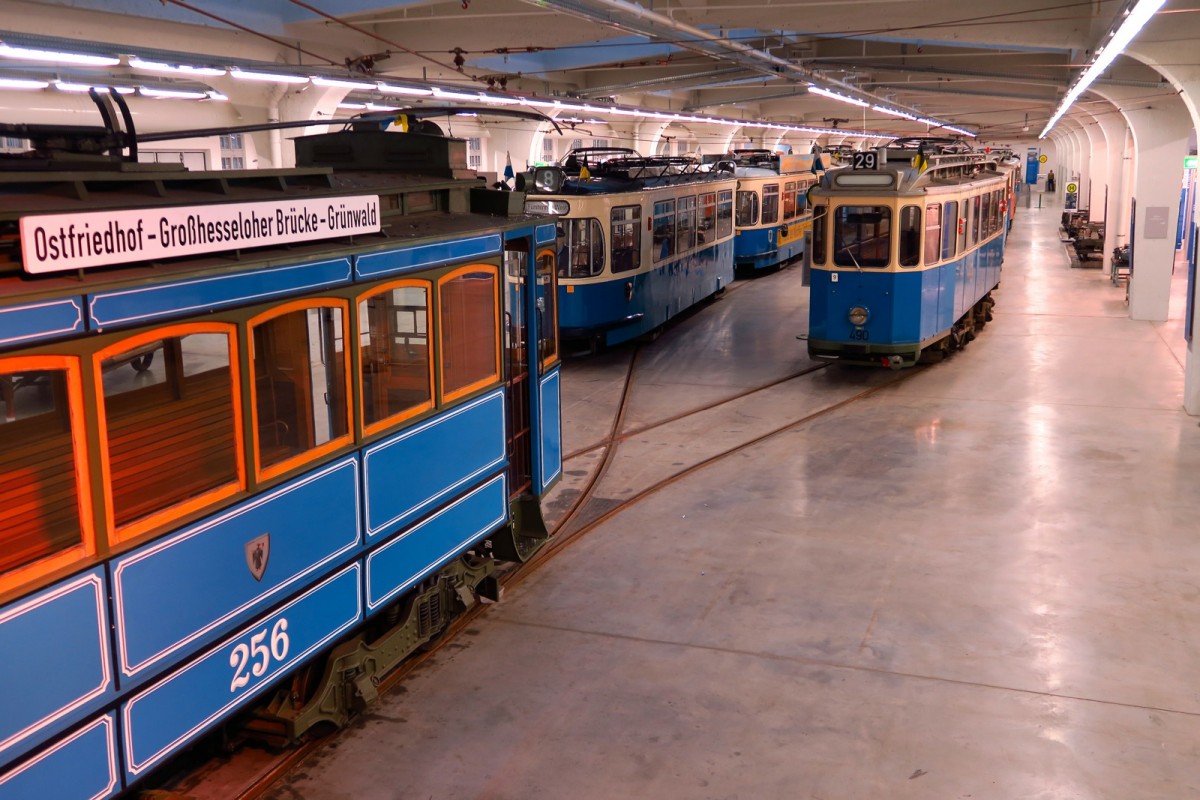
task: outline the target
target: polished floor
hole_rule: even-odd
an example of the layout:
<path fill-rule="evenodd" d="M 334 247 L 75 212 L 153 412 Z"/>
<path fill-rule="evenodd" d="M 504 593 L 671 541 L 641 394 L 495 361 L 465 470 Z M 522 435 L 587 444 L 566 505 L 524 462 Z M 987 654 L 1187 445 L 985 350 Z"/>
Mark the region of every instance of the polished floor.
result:
<path fill-rule="evenodd" d="M 559 554 L 355 725 L 272 790 L 274 800 L 629 798 L 856 800 L 911 798 L 994 800 L 1175 800 L 1200 796 L 1200 425 L 1182 411 L 1182 279 L 1167 324 L 1129 321 L 1123 291 L 1098 270 L 1071 269 L 1057 230 L 1058 210 L 1023 210 L 1010 242 L 994 321 L 967 350 L 939 365 L 903 374 L 833 367 L 622 441 L 599 493 L 613 500 L 794 418 L 799 424 L 699 470 L 625 510 Z M 807 293 L 795 268 L 749 282 L 673 328 L 638 355 L 627 430 L 795 373 L 809 364 L 802 351 Z M 628 354 L 613 353 L 570 367 L 566 379 L 567 451 L 602 440 L 616 406 Z M 567 465 L 576 484 L 600 459 L 594 452 Z M 870 395 L 838 406 L 840 400 L 874 386 Z"/>

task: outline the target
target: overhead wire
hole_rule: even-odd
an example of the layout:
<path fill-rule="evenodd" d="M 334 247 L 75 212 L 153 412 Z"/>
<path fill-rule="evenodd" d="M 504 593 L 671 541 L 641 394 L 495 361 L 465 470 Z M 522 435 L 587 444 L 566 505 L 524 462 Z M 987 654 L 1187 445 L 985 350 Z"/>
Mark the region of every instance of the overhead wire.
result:
<path fill-rule="evenodd" d="M 172 4 L 255 36 L 268 40 L 289 50 L 293 50 L 331 65 L 338 65 L 338 62 L 328 58 L 304 49 L 293 43 L 276 38 L 200 8 L 182 0 L 161 0 L 162 2 Z"/>

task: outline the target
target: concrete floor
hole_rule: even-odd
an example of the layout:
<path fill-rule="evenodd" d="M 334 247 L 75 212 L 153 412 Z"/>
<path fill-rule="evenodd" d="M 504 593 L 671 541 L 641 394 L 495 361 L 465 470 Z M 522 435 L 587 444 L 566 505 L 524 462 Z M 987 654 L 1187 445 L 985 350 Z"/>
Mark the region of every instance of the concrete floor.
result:
<path fill-rule="evenodd" d="M 939 365 L 905 375 L 834 367 L 626 441 L 598 493 L 615 499 L 701 458 L 869 387 L 880 389 L 704 468 L 624 511 L 562 552 L 350 729 L 274 789 L 273 800 L 632 798 L 854 800 L 905 798 L 1174 800 L 1200 796 L 1200 429 L 1182 410 L 1181 325 L 1129 321 L 1121 289 L 1098 270 L 1071 270 L 1057 231 L 1058 210 L 1022 210 L 1010 243 L 994 321 L 967 350 Z M 671 330 L 639 357 L 633 427 L 789 374 L 807 363 L 801 341 L 808 297 L 796 269 L 753 281 Z M 567 374 L 568 451 L 603 437 L 624 372 L 620 356 L 612 354 Z"/>

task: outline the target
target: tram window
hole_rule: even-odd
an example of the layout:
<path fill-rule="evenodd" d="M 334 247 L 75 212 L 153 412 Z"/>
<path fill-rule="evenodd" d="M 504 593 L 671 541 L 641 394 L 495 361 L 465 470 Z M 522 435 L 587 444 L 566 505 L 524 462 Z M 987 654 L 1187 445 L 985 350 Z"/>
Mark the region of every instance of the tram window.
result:
<path fill-rule="evenodd" d="M 255 426 L 260 477 L 269 477 L 291 467 L 298 461 L 332 449 L 348 432 L 345 349 L 342 342 L 346 314 L 339 305 L 311 305 L 277 313 L 252 325 Z"/>
<path fill-rule="evenodd" d="M 972 198 L 972 219 L 971 223 L 972 239 L 972 245 L 977 244 L 981 237 L 981 231 L 980 227 L 981 219 L 981 197 L 978 195 Z"/>
<path fill-rule="evenodd" d="M 697 227 L 697 244 L 701 245 L 715 241 L 716 236 L 715 231 L 717 219 L 717 211 L 716 194 L 711 192 L 699 195 Z"/>
<path fill-rule="evenodd" d="M 750 227 L 758 224 L 759 210 L 759 199 L 756 191 L 737 191 L 737 208 L 736 223 L 738 227 Z"/>
<path fill-rule="evenodd" d="M 941 243 L 941 204 L 929 204 L 926 208 L 924 251 L 924 263 L 928 266 L 938 263 L 939 259 Z"/>
<path fill-rule="evenodd" d="M 675 253 L 675 200 L 654 202 L 652 244 L 654 262 L 664 261 Z"/>
<path fill-rule="evenodd" d="M 958 201 L 951 201 L 944 204 L 943 211 L 941 256 L 943 260 L 953 259 L 957 254 L 956 248 L 958 235 L 957 233 Z"/>
<path fill-rule="evenodd" d="M 156 523 L 151 515 L 239 483 L 239 449 L 236 393 L 231 365 L 232 331 L 206 331 L 146 340 L 143 336 L 101 353 L 100 363 L 107 455 L 113 524 L 129 537 Z M 143 519 L 144 525 L 128 527 Z"/>
<path fill-rule="evenodd" d="M 797 216 L 803 216 L 809 209 L 808 192 L 813 186 L 813 182 L 802 181 L 799 186 L 797 198 Z"/>
<path fill-rule="evenodd" d="M 779 220 L 779 184 L 770 184 L 763 187 L 762 206 L 761 217 L 762 224 L 776 224 Z"/>
<path fill-rule="evenodd" d="M 968 221 L 970 205 L 969 199 L 962 201 L 961 210 L 961 215 L 955 220 L 958 232 L 958 252 L 962 253 L 966 251 L 968 247 Z"/>
<path fill-rule="evenodd" d="M 677 199 L 677 221 L 676 252 L 681 254 L 695 248 L 696 242 L 695 230 L 696 216 L 696 199 L 693 195 L 689 197 L 681 197 Z"/>
<path fill-rule="evenodd" d="M 381 423 L 398 421 L 432 407 L 431 357 L 429 335 L 429 286 L 423 283 L 388 287 L 367 296 L 358 303 L 359 336 L 363 425 L 368 431 L 382 427 Z"/>
<path fill-rule="evenodd" d="M 981 219 L 980 227 L 981 229 L 981 239 L 986 239 L 991 233 L 990 227 L 991 207 L 991 194 L 982 194 Z"/>
<path fill-rule="evenodd" d="M 1001 192 L 995 190 L 992 194 L 991 216 L 989 221 L 991 221 L 990 232 L 994 233 L 1000 230 L 1000 219 L 999 208 L 1001 197 Z"/>
<path fill-rule="evenodd" d="M 544 369 L 556 360 L 558 353 L 556 297 L 556 289 L 553 277 L 555 272 L 554 255 L 551 251 L 541 251 L 537 261 L 537 296 L 536 300 L 538 339 L 538 360 Z M 640 211 L 638 207 L 633 208 Z"/>
<path fill-rule="evenodd" d="M 835 266 L 880 268 L 888 266 L 890 254 L 891 209 L 885 206 L 840 206 L 835 212 L 833 245 Z"/>
<path fill-rule="evenodd" d="M 717 238 L 719 239 L 731 235 L 733 231 L 733 190 L 723 190 L 718 193 L 717 218 Z"/>
<path fill-rule="evenodd" d="M 568 219 L 563 221 L 565 225 L 565 238 L 560 239 L 560 248 L 559 263 L 560 276 L 575 279 L 592 277 L 598 275 L 603 271 L 605 261 L 603 235 L 601 223 L 595 219 Z"/>
<path fill-rule="evenodd" d="M 916 267 L 920 264 L 921 246 L 920 248 L 922 230 L 921 211 L 918 206 L 908 205 L 901 210 L 898 235 L 898 264 L 902 267 Z"/>
<path fill-rule="evenodd" d="M 457 270 L 439 281 L 439 333 L 442 400 L 449 401 L 500 380 L 497 330 L 497 270 L 494 266 L 480 265 Z"/>
<path fill-rule="evenodd" d="M 783 219 L 786 221 L 794 219 L 798 215 L 797 206 L 798 183 L 793 181 L 785 183 L 782 197 Z"/>
<path fill-rule="evenodd" d="M 822 205 L 816 205 L 813 210 L 812 245 L 812 263 L 816 265 L 824 265 L 826 261 L 826 227 L 828 206 Z"/>
<path fill-rule="evenodd" d="M 611 212 L 611 229 L 612 271 L 616 273 L 634 270 L 640 268 L 641 240 L 640 205 L 613 208 Z"/>
<path fill-rule="evenodd" d="M 45 562 L 83 544 L 70 399 L 66 369 L 12 369 L 0 361 L 0 437 L 5 442 L 0 451 L 0 478 L 5 488 L 0 497 L 0 585 L 4 586 L 3 574 L 41 562 L 52 569 L 56 565 Z"/>

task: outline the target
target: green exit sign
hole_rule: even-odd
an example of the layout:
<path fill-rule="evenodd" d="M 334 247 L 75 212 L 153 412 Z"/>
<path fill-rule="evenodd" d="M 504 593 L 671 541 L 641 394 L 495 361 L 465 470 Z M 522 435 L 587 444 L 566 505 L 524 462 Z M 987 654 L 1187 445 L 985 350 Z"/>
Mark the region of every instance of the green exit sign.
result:
<path fill-rule="evenodd" d="M 1200 156 L 1191 155 L 1189 156 L 1185 156 L 1184 161 L 1184 169 L 1196 169 L 1198 165 L 1198 160 Z"/>

